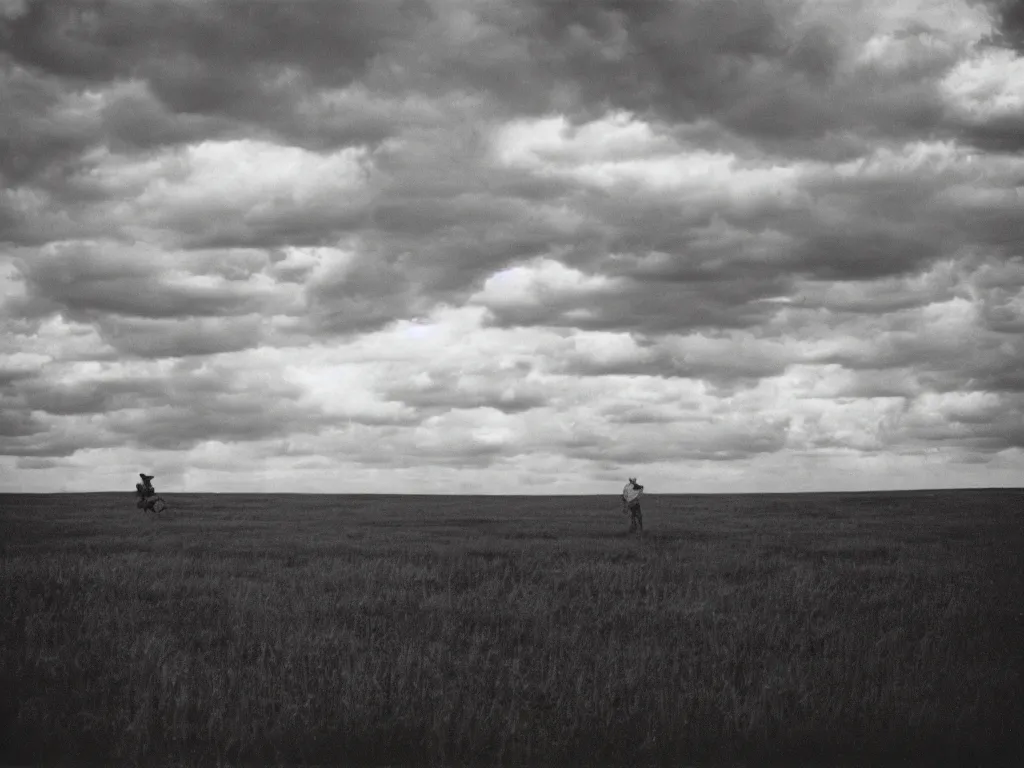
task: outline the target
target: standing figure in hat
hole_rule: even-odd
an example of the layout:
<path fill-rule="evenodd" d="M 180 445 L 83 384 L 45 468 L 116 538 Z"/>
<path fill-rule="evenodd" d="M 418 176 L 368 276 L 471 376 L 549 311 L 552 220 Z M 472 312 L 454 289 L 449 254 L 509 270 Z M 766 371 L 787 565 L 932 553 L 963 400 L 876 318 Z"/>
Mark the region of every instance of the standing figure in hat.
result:
<path fill-rule="evenodd" d="M 159 502 L 164 503 L 162 498 L 156 495 L 155 489 L 151 483 L 153 476 L 140 473 L 143 482 L 136 484 L 137 496 L 137 508 L 149 511 L 156 512 L 156 504 Z"/>
<path fill-rule="evenodd" d="M 643 528 L 642 513 L 640 503 L 640 498 L 643 492 L 643 486 L 638 484 L 635 477 L 630 477 L 622 492 L 622 510 L 624 515 L 628 511 L 630 515 L 630 533 L 634 532 L 638 530 L 642 532 Z"/>

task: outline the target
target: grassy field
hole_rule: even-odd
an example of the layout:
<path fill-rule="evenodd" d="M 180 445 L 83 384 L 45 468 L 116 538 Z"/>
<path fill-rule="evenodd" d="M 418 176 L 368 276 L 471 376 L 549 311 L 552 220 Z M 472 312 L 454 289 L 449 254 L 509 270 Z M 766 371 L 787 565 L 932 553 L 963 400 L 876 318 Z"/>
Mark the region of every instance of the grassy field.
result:
<path fill-rule="evenodd" d="M 131 493 L 0 497 L 0 762 L 27 764 L 266 765 L 270 764 L 405 765 L 766 765 L 1003 765 L 1023 757 L 1021 688 L 1024 576 L 1024 491 L 992 490 L 878 494 L 648 497 L 643 539 L 628 536 L 614 497 L 492 497 L 167 495 L 175 512 L 160 520 L 138 513 Z"/>

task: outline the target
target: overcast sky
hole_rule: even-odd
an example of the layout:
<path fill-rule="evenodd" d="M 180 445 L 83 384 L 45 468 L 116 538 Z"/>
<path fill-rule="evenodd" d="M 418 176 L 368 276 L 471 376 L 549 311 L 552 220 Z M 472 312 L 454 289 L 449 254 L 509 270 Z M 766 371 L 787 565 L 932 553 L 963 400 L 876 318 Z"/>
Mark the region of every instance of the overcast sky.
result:
<path fill-rule="evenodd" d="M 0 491 L 132 490 L 139 472 L 153 473 L 158 491 L 618 493 L 627 475 L 637 475 L 650 492 L 784 491 L 1024 485 L 1024 16 L 1021 5 L 954 0 L 265 0 L 93 3 L 0 1 Z"/>

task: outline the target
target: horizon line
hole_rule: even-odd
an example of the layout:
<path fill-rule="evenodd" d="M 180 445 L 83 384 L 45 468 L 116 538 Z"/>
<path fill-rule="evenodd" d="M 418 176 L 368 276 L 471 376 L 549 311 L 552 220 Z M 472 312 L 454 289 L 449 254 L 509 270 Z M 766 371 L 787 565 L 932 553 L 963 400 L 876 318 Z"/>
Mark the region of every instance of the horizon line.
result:
<path fill-rule="evenodd" d="M 311 496 L 466 497 L 596 497 L 617 495 L 611 492 L 579 493 L 467 493 L 351 492 L 270 491 L 162 491 L 160 495 L 206 495 Z M 936 492 L 993 491 L 1024 491 L 1024 486 L 959 486 L 955 487 L 924 487 L 889 489 L 830 490 L 826 491 L 810 490 L 778 491 L 690 491 L 645 493 L 645 497 L 660 496 L 778 496 L 801 495 L 874 494 L 886 494 Z M 0 491 L 0 496 L 17 495 L 60 496 L 68 495 L 119 494 L 133 495 L 134 491 L 116 490 L 70 491 Z"/>

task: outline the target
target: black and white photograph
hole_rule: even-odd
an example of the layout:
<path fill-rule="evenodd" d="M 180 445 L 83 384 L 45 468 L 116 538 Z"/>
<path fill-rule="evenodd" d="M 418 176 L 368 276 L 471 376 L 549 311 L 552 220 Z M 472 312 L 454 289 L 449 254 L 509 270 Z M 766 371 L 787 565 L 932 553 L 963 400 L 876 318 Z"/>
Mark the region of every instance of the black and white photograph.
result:
<path fill-rule="evenodd" d="M 1024 8 L 1021 0 L 0 0 L 0 766 L 336 766 L 1009 767 L 1024 764 Z"/>

